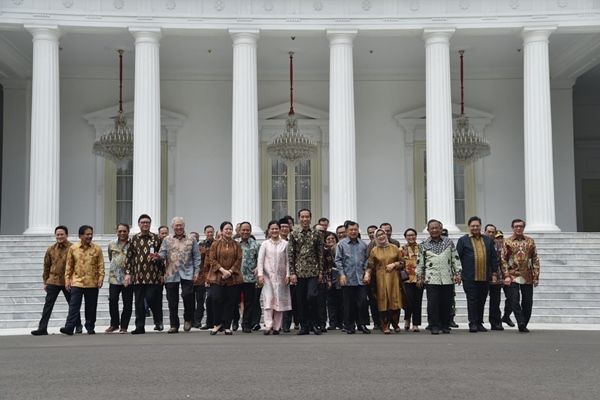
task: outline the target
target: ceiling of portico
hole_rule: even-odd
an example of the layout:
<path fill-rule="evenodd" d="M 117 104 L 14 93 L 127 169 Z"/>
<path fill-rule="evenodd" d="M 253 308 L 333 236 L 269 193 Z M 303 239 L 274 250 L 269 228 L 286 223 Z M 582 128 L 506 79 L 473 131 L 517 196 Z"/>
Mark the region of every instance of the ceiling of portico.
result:
<path fill-rule="evenodd" d="M 232 42 L 227 31 L 188 33 L 164 31 L 160 46 L 161 74 L 163 79 L 210 79 L 214 77 L 230 79 L 232 68 Z M 410 32 L 400 35 L 359 32 L 354 43 L 354 66 L 356 79 L 424 79 L 425 73 L 425 52 L 424 43 L 419 32 Z M 259 79 L 287 79 L 289 64 L 288 51 L 295 51 L 294 63 L 296 79 L 327 80 L 329 75 L 329 50 L 325 32 L 265 32 L 260 38 L 257 51 Z M 132 78 L 135 58 L 133 37 L 127 30 L 104 33 L 71 31 L 61 37 L 60 67 L 62 78 L 83 77 L 114 77 L 118 62 L 116 49 L 125 48 L 124 64 L 127 77 Z M 458 77 L 459 56 L 458 50 L 465 49 L 465 70 L 468 78 L 521 77 L 523 65 L 522 41 L 519 32 L 505 32 L 492 36 L 464 35 L 458 32 L 451 39 L 451 64 L 454 78 Z M 574 73 L 582 74 L 598 63 L 600 59 L 590 59 L 590 43 L 600 42 L 600 33 L 564 34 L 557 32 L 551 36 L 549 47 L 552 71 L 557 71 L 559 79 L 572 79 Z M 22 29 L 12 31 L 0 30 L 0 78 L 29 78 L 33 48 L 30 33 Z M 595 50 L 596 58 L 600 50 Z"/>

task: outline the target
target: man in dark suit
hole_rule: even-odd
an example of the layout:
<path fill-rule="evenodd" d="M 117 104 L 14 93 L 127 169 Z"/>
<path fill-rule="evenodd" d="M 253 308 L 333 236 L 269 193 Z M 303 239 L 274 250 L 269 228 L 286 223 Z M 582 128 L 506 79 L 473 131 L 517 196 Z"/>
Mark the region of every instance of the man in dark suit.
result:
<path fill-rule="evenodd" d="M 497 272 L 498 268 L 498 262 L 493 240 L 487 236 L 481 234 L 481 219 L 476 216 L 469 218 L 468 224 L 470 232 L 459 239 L 457 245 L 457 251 L 459 255 L 463 269 L 462 274 L 463 288 L 467 298 L 467 306 L 469 325 L 469 331 L 474 333 L 479 332 L 486 332 L 487 330 L 483 325 L 484 309 L 489 289 L 489 282 L 493 279 L 492 272 Z"/>

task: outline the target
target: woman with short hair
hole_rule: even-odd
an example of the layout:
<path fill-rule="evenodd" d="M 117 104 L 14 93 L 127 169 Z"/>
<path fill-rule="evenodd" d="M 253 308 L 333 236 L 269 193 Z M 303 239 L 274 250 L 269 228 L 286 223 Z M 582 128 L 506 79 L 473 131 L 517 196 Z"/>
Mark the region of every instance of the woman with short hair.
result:
<path fill-rule="evenodd" d="M 221 224 L 220 229 L 222 236 L 211 245 L 209 256 L 210 270 L 207 279 L 211 286 L 211 295 L 213 303 L 214 328 L 208 332 L 212 335 L 216 335 L 220 330 L 224 330 L 226 335 L 232 335 L 231 326 L 234 314 L 234 310 L 237 306 L 240 298 L 240 292 L 243 279 L 241 272 L 242 254 L 241 245 L 233 239 L 233 226 L 231 222 L 226 221 Z"/>

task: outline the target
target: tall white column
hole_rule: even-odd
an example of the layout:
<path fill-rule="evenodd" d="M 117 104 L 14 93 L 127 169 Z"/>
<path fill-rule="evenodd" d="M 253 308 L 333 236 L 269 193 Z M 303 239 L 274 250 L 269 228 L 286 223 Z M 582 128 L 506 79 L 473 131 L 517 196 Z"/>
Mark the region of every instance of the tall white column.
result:
<path fill-rule="evenodd" d="M 460 232 L 455 222 L 454 174 L 453 169 L 452 114 L 449 40 L 455 30 L 450 29 L 446 30 L 425 30 L 424 35 L 426 50 L 426 126 L 427 178 L 427 218 L 440 220 L 449 232 Z"/>
<path fill-rule="evenodd" d="M 51 234 L 59 223 L 60 156 L 60 120 L 59 71 L 59 38 L 61 34 L 57 26 L 26 26 L 33 36 L 32 96 L 31 127 L 30 180 L 28 226 L 24 234 L 30 235 L 41 234 Z"/>
<path fill-rule="evenodd" d="M 555 204 L 552 137 L 552 123 L 549 68 L 548 39 L 550 35 L 556 28 L 524 28 L 522 35 L 524 42 L 524 151 L 526 218 L 528 232 L 556 232 L 560 231 L 555 222 Z"/>
<path fill-rule="evenodd" d="M 229 30 L 233 43 L 232 143 L 232 208 L 231 219 L 234 224 L 244 221 L 251 222 L 254 232 L 262 232 L 260 225 L 261 212 L 260 207 L 259 141 L 258 122 L 257 75 L 257 43 L 259 36 L 259 30 Z"/>
<path fill-rule="evenodd" d="M 129 28 L 135 39 L 135 67 L 134 144 L 133 175 L 133 196 L 132 213 L 134 225 L 132 231 L 139 232 L 136 221 L 141 214 L 148 214 L 152 219 L 152 231 L 156 232 L 161 223 L 160 219 L 161 213 L 161 142 L 160 89 L 159 42 L 162 36 L 160 29 L 145 29 Z"/>
<path fill-rule="evenodd" d="M 346 220 L 357 221 L 357 209 L 355 131 L 353 57 L 353 41 L 357 34 L 357 30 L 340 31 L 328 30 L 327 35 L 330 45 L 330 110 L 329 133 L 329 170 L 330 174 L 329 183 L 329 212 L 330 226 L 336 227 Z"/>

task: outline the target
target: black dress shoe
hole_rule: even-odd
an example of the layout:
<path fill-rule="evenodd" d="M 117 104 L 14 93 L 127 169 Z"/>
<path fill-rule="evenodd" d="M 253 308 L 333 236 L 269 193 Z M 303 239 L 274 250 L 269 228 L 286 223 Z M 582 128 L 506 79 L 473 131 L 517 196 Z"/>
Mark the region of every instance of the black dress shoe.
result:
<path fill-rule="evenodd" d="M 95 330 L 93 329 L 89 330 L 87 332 L 88 335 L 93 335 L 95 334 Z"/>
<path fill-rule="evenodd" d="M 261 326 L 260 328 L 260 324 L 257 324 L 253 326 L 252 329 L 253 331 L 257 331 L 260 330 Z"/>
<path fill-rule="evenodd" d="M 249 328 L 243 327 L 242 330 L 243 333 L 250 333 L 253 331 Z"/>
<path fill-rule="evenodd" d="M 266 330 L 262 333 L 265 335 L 270 335 L 272 332 L 272 330 Z"/>
<path fill-rule="evenodd" d="M 235 320 L 232 324 L 232 329 L 233 331 L 237 331 L 239 327 L 239 323 L 236 321 Z"/>
<path fill-rule="evenodd" d="M 476 324 L 469 324 L 469 332 L 474 333 L 478 332 L 478 329 Z"/>
<path fill-rule="evenodd" d="M 381 330 L 381 325 L 379 324 L 374 324 L 373 329 L 374 330 Z"/>
<path fill-rule="evenodd" d="M 529 333 L 529 331 L 525 324 L 524 323 L 520 323 L 518 326 L 519 332 L 524 333 Z"/>
<path fill-rule="evenodd" d="M 290 333 L 290 328 L 288 327 L 284 328 L 283 327 L 283 332 L 286 333 Z"/>
<path fill-rule="evenodd" d="M 297 333 L 297 335 L 307 335 L 309 334 L 309 330 L 307 329 L 301 328 L 303 329 L 300 329 Z"/>
<path fill-rule="evenodd" d="M 272 334 L 274 335 L 278 335 L 281 333 L 277 330 L 273 330 Z"/>
<path fill-rule="evenodd" d="M 77 326 L 76 325 L 75 332 L 77 334 L 82 334 L 83 332 L 83 326 L 81 325 Z"/>
<path fill-rule="evenodd" d="M 362 331 L 363 334 L 369 334 L 372 332 L 364 325 L 359 325 L 359 327 L 358 327 L 360 331 Z"/>
<path fill-rule="evenodd" d="M 487 328 L 484 327 L 483 324 L 477 324 L 477 331 L 480 332 L 486 332 L 488 331 Z"/>
<path fill-rule="evenodd" d="M 31 331 L 31 334 L 35 336 L 37 336 L 48 335 L 48 334 L 47 330 L 42 330 L 38 329 L 38 330 Z"/>
<path fill-rule="evenodd" d="M 328 328 L 327 326 L 327 330 L 336 330 L 336 325 L 330 324 Z"/>
<path fill-rule="evenodd" d="M 61 333 L 68 335 L 73 335 L 73 331 L 70 331 L 65 328 L 66 327 L 61 327 L 60 330 Z"/>
<path fill-rule="evenodd" d="M 131 331 L 131 334 L 136 335 L 141 334 L 145 334 L 145 330 L 144 329 L 140 329 L 136 328 L 135 330 Z"/>
<path fill-rule="evenodd" d="M 321 335 L 322 333 L 321 329 L 319 328 L 321 327 L 315 326 L 313 329 L 314 334 L 317 335 Z"/>
<path fill-rule="evenodd" d="M 213 329 L 214 327 L 215 326 L 211 326 L 207 324 L 208 325 L 204 325 L 198 329 L 203 330 Z"/>
<path fill-rule="evenodd" d="M 162 331 L 164 330 L 164 326 L 161 324 L 157 325 L 155 325 L 154 330 L 157 331 Z"/>
<path fill-rule="evenodd" d="M 439 330 L 437 327 L 434 327 L 430 329 L 431 334 L 436 335 L 438 335 L 440 331 Z"/>
<path fill-rule="evenodd" d="M 509 316 L 505 316 L 503 317 L 502 318 L 502 322 L 506 323 L 509 327 L 515 327 L 515 325 L 514 323 Z"/>
<path fill-rule="evenodd" d="M 356 330 L 355 332 L 355 329 L 349 329 L 351 330 L 347 330 L 346 333 L 349 334 L 355 334 Z"/>
<path fill-rule="evenodd" d="M 195 323 L 191 326 L 193 326 L 193 328 L 199 329 L 201 327 L 201 323 Z"/>
<path fill-rule="evenodd" d="M 499 331 L 503 331 L 505 329 L 501 326 L 503 325 L 495 325 L 491 327 L 491 330 Z"/>
<path fill-rule="evenodd" d="M 450 334 L 450 329 L 448 328 L 442 328 L 442 330 L 441 330 L 443 334 Z"/>
<path fill-rule="evenodd" d="M 453 316 L 450 321 L 449 326 L 452 328 L 459 328 L 459 325 L 455 323 Z"/>

